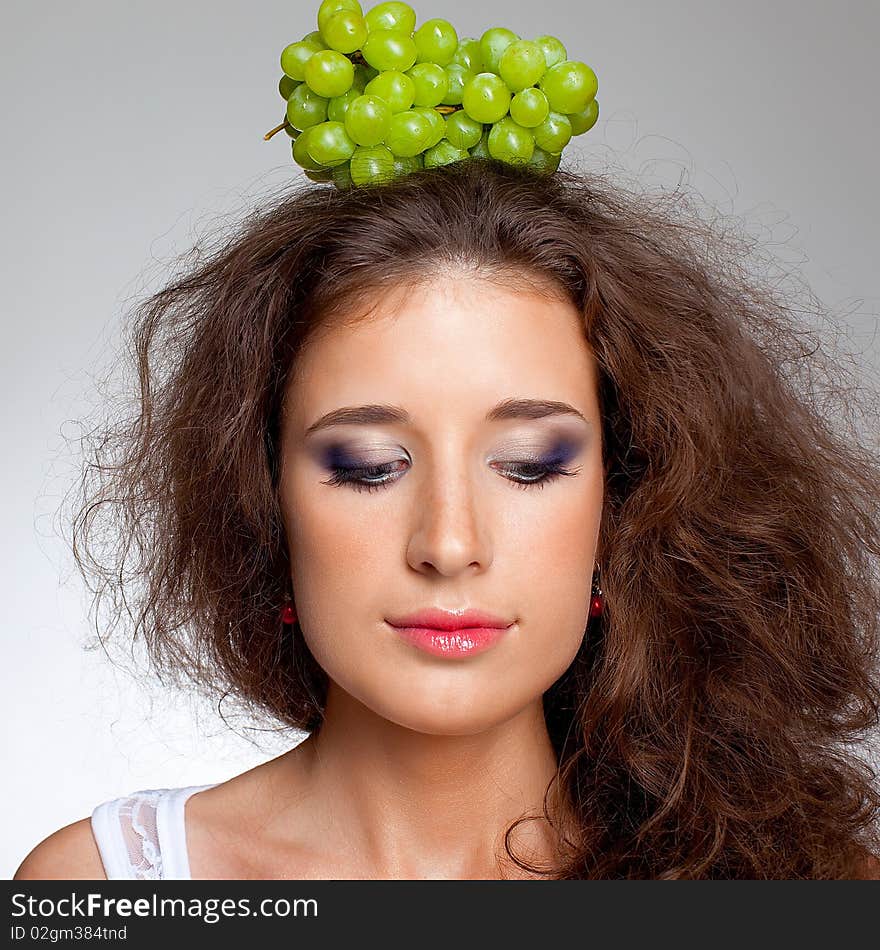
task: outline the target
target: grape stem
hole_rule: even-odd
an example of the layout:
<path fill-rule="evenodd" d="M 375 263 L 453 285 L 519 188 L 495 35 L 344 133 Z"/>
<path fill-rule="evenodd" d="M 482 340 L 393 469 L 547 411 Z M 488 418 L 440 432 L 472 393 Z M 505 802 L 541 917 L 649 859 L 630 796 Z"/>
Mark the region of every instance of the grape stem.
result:
<path fill-rule="evenodd" d="M 273 136 L 277 133 L 281 131 L 285 128 L 287 124 L 286 120 L 265 134 L 263 139 L 267 142 Z"/>

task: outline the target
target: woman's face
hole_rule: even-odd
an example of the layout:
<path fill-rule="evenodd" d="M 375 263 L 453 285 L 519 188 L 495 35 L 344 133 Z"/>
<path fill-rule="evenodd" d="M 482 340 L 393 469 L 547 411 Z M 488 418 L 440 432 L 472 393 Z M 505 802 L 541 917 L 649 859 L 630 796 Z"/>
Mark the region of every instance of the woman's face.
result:
<path fill-rule="evenodd" d="M 311 652 L 337 686 L 376 714 L 412 730 L 438 735 L 472 735 L 507 721 L 538 700 L 574 659 L 586 630 L 603 494 L 601 431 L 594 360 L 584 338 L 582 319 L 571 303 L 457 274 L 414 287 L 386 291 L 366 323 L 323 329 L 302 354 L 287 390 L 282 433 L 281 498 L 291 556 L 291 579 L 298 619 Z M 387 620 L 427 608 L 485 610 L 513 624 L 489 648 L 456 656 L 438 655 L 411 642 Z M 349 421 L 313 428 L 326 414 L 367 406 L 395 407 L 396 421 Z M 532 399 L 569 405 L 572 412 L 546 414 Z M 574 473 L 528 484 L 555 466 Z M 330 483 L 346 477 L 358 477 L 368 484 Z"/>

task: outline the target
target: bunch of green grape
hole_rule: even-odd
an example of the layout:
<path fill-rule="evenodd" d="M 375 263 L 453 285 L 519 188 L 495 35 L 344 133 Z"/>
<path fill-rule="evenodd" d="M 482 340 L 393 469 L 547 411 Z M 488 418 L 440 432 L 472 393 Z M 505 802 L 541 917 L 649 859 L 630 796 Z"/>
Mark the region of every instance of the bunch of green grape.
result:
<path fill-rule="evenodd" d="M 283 48 L 279 92 L 287 102 L 285 121 L 265 135 L 267 139 L 284 128 L 292 140 L 293 159 L 310 179 L 343 188 L 386 181 L 423 167 L 443 165 L 473 156 L 489 157 L 551 173 L 558 168 L 562 151 L 572 137 L 588 131 L 598 121 L 597 76 L 586 63 L 569 59 L 562 41 L 546 34 L 530 41 L 503 27 L 488 28 L 480 38 L 459 38 L 450 21 L 433 18 L 416 27 L 416 12 L 406 2 L 380 2 L 364 13 L 358 0 L 321 0 L 317 16 L 318 29 Z"/>

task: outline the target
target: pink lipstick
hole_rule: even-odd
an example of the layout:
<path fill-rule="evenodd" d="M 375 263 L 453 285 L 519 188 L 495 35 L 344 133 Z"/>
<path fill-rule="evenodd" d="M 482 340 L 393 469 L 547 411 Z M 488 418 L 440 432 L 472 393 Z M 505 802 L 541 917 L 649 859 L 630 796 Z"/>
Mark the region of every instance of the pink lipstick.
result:
<path fill-rule="evenodd" d="M 498 641 L 514 622 L 483 611 L 473 610 L 459 610 L 453 611 L 431 608 L 406 615 L 390 618 L 386 620 L 407 642 L 432 655 L 453 658 L 475 655 L 488 649 Z"/>

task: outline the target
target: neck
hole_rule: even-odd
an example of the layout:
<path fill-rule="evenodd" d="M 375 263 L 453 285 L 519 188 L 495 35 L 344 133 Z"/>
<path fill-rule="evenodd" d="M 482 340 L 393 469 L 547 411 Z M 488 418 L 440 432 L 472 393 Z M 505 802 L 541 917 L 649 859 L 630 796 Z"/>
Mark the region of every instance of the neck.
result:
<path fill-rule="evenodd" d="M 324 812 L 322 824 L 341 851 L 352 856 L 372 877 L 417 879 L 440 878 L 468 879 L 525 876 L 507 855 L 503 840 L 506 829 L 522 815 L 543 815 L 544 794 L 557 773 L 556 757 L 547 731 L 540 699 L 508 720 L 471 735 L 438 735 L 419 732 L 379 716 L 331 682 L 323 727 L 293 751 L 306 763 L 307 785 Z M 543 817 L 520 824 L 509 839 L 512 852 L 539 866 L 552 868 L 555 834 Z"/>

